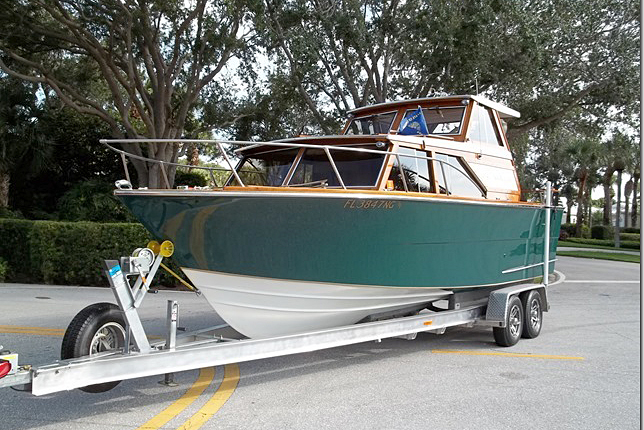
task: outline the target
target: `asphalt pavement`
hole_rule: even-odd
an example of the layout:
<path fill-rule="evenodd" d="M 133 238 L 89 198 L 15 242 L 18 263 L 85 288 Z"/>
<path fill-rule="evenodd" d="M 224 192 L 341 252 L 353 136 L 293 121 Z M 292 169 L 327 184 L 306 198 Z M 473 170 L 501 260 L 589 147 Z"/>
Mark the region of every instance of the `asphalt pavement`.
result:
<path fill-rule="evenodd" d="M 0 390 L 0 429 L 179 429 L 363 429 L 435 428 L 440 429 L 506 429 L 529 428 L 568 429 L 640 429 L 640 296 L 640 264 L 559 257 L 556 269 L 565 275 L 565 281 L 549 288 L 550 311 L 544 314 L 544 325 L 540 336 L 505 349 L 495 345 L 490 327 L 451 328 L 443 335 L 420 333 L 415 340 L 389 339 L 326 350 L 217 367 L 212 376 L 212 368 L 176 373 L 177 387 L 159 385 L 160 376 L 125 381 L 107 393 L 89 394 L 76 390 L 39 397 L 5 388 Z M 58 357 L 65 327 L 78 311 L 88 304 L 113 300 L 108 289 L 0 284 L 0 345 L 20 353 L 20 362 L 37 365 L 53 363 Z M 190 331 L 222 322 L 203 299 L 192 293 L 161 292 L 147 297 L 140 314 L 150 336 L 163 336 L 167 299 L 180 300 L 180 325 Z"/>

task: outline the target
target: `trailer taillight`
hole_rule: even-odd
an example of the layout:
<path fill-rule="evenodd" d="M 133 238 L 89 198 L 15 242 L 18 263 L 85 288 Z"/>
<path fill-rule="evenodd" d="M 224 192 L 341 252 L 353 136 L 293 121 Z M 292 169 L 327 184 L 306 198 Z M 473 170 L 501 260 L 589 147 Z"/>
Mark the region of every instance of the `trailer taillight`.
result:
<path fill-rule="evenodd" d="M 0 378 L 2 378 L 8 374 L 11 370 L 12 367 L 10 362 L 6 360 L 0 360 Z"/>

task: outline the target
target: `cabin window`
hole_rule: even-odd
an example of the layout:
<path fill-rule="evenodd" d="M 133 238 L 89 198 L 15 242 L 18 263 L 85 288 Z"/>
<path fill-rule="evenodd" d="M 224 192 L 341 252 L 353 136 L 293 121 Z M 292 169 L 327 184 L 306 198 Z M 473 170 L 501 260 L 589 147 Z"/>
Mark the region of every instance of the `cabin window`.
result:
<path fill-rule="evenodd" d="M 272 186 L 281 186 L 297 154 L 298 149 L 284 149 L 264 152 L 247 156 L 243 158 L 237 169 L 238 174 L 245 185 Z M 240 186 L 232 174 L 228 182 L 232 185 Z"/>
<path fill-rule="evenodd" d="M 439 186 L 439 192 L 445 194 L 468 197 L 485 197 L 484 193 L 476 184 L 467 169 L 462 159 L 449 155 L 436 153 L 435 158 L 442 161 L 436 161 L 436 173 Z"/>
<path fill-rule="evenodd" d="M 450 135 L 460 134 L 465 107 L 432 107 L 422 109 L 429 134 Z M 414 112 L 416 110 L 407 110 L 405 113 L 405 118 Z"/>
<path fill-rule="evenodd" d="M 385 154 L 384 149 L 378 148 L 374 145 L 362 145 L 354 148 L 359 149 L 377 150 L 383 154 L 329 149 L 330 153 L 341 177 L 346 187 L 375 187 L 384 163 Z M 306 148 L 289 183 L 290 186 L 317 186 L 340 187 L 341 185 L 323 148 Z"/>
<path fill-rule="evenodd" d="M 472 169 L 485 185 L 489 189 L 518 191 L 518 188 L 514 170 L 506 168 L 477 164 L 473 164 L 470 165 Z"/>
<path fill-rule="evenodd" d="M 470 120 L 469 133 L 468 135 L 471 140 L 480 142 L 484 144 L 499 146 L 503 146 L 502 140 L 494 120 L 493 111 L 486 107 L 477 104 L 474 105 Z"/>
<path fill-rule="evenodd" d="M 383 134 L 387 134 L 390 132 L 393 121 L 396 115 L 396 111 L 387 113 L 367 116 L 353 119 L 350 124 L 345 134 L 352 135 L 364 135 Z"/>
<path fill-rule="evenodd" d="M 429 160 L 422 158 L 414 158 L 417 157 L 428 157 L 426 152 L 404 147 L 398 147 L 399 157 L 406 183 L 409 191 L 418 192 L 432 192 L 432 186 L 433 182 L 429 167 Z M 397 161 L 394 157 L 394 162 L 389 179 L 394 181 L 394 190 L 404 191 L 405 187 L 403 182 L 403 178 Z"/>

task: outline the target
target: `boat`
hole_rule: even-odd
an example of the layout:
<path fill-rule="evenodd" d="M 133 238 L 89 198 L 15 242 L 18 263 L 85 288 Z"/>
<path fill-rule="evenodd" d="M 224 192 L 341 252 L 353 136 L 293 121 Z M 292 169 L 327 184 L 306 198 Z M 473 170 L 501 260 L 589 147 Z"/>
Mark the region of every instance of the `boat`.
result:
<path fill-rule="evenodd" d="M 248 338 L 266 338 L 312 331 L 419 312 L 444 303 L 455 307 L 452 297 L 469 293 L 475 300 L 505 286 L 530 281 L 542 276 L 545 235 L 551 236 L 549 271 L 553 271 L 562 212 L 558 207 L 551 211 L 550 232 L 545 232 L 546 212 L 542 203 L 524 201 L 505 130 L 505 120 L 519 116 L 518 112 L 478 95 L 432 97 L 383 103 L 352 110 L 340 135 L 297 137 L 267 142 L 203 141 L 222 148 L 222 142 L 236 145 L 237 164 L 223 151 L 229 172 L 227 180 L 218 186 L 168 189 L 133 188 L 126 180 L 114 192 L 155 238 L 175 243 L 174 259 L 215 310 L 233 328 Z M 103 141 L 127 157 L 139 157 L 113 147 L 125 140 Z"/>

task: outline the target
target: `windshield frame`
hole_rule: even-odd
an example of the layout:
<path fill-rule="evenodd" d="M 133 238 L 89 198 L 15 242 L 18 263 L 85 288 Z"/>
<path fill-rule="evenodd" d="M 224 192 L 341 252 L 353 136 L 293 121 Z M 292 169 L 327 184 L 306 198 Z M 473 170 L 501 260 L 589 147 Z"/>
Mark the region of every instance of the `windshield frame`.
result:
<path fill-rule="evenodd" d="M 357 117 L 351 117 L 348 122 L 343 134 L 349 136 L 373 136 L 385 134 L 389 134 L 392 130 L 397 118 L 399 114 L 399 110 L 394 110 L 390 111 L 368 114 Z M 392 120 L 391 121 L 386 132 L 382 133 L 368 133 L 370 134 L 362 133 L 350 133 L 351 128 L 354 121 L 388 115 L 390 115 L 393 114 Z"/>
<path fill-rule="evenodd" d="M 391 144 L 386 144 L 383 148 L 378 148 L 376 142 L 368 142 L 360 143 L 345 145 L 340 145 L 340 148 L 335 149 L 331 147 L 328 148 L 334 161 L 334 164 L 336 164 L 335 158 L 333 156 L 333 152 L 343 152 L 342 148 L 352 148 L 359 151 L 343 151 L 348 153 L 361 152 L 360 149 L 365 149 L 364 153 L 376 153 L 372 151 L 382 152 L 382 163 L 376 176 L 373 185 L 352 185 L 344 184 L 346 189 L 379 189 L 383 173 L 386 169 L 391 149 Z M 309 149 L 316 149 L 314 148 L 303 148 L 298 155 L 287 178 L 282 186 L 289 187 L 301 187 L 301 184 L 293 184 L 291 182 L 304 156 L 305 152 Z M 324 186 L 328 189 L 343 189 L 343 185 L 334 185 L 332 186 Z M 342 176 L 338 168 L 338 173 Z M 366 148 L 361 148 L 361 147 L 369 146 Z"/>

